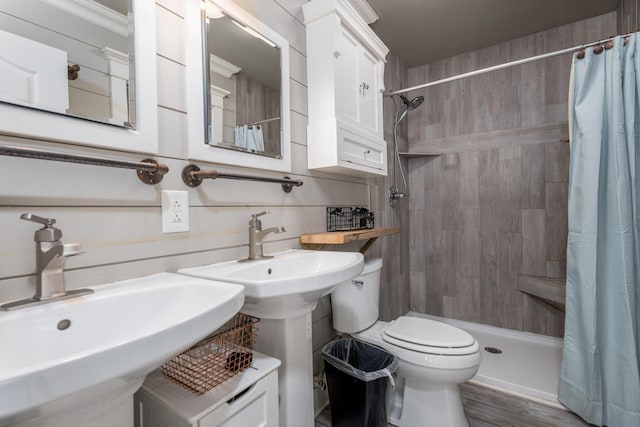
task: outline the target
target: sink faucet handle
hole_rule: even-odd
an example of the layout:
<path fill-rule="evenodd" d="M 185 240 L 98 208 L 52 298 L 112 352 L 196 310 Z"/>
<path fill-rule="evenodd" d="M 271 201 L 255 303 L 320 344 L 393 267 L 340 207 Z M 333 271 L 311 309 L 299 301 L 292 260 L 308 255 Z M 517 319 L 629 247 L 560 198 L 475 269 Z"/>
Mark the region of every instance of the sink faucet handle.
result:
<path fill-rule="evenodd" d="M 262 216 L 270 213 L 270 211 L 268 210 L 267 210 L 257 213 L 251 215 L 253 220 L 255 220 L 260 216 Z"/>
<path fill-rule="evenodd" d="M 20 217 L 21 219 L 37 223 L 42 224 L 46 227 L 49 227 L 56 223 L 56 220 L 53 218 L 45 218 L 29 213 L 23 213 Z"/>
<path fill-rule="evenodd" d="M 29 213 L 23 213 L 20 218 L 27 221 L 38 223 L 44 225 L 44 228 L 39 229 L 35 232 L 34 241 L 39 242 L 56 242 L 62 238 L 62 231 L 58 228 L 52 226 L 57 222 L 54 218 L 45 218 Z"/>
<path fill-rule="evenodd" d="M 249 226 L 252 227 L 258 227 L 258 231 L 259 230 L 261 226 L 261 221 L 257 218 L 259 217 L 267 214 L 271 212 L 267 210 L 264 211 L 258 213 L 252 214 L 251 215 L 251 219 L 249 222 Z"/>

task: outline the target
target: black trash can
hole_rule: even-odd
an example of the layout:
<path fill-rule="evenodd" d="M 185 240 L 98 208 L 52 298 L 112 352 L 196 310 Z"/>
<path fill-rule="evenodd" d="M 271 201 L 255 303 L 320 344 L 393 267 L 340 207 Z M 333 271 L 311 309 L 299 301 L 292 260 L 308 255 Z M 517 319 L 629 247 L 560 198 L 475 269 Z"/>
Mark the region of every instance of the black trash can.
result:
<path fill-rule="evenodd" d="M 397 361 L 395 357 L 380 347 L 350 338 L 334 340 L 324 346 L 322 352 L 328 385 L 332 423 L 333 427 L 387 427 L 386 400 L 386 392 L 389 378 L 397 367 Z"/>

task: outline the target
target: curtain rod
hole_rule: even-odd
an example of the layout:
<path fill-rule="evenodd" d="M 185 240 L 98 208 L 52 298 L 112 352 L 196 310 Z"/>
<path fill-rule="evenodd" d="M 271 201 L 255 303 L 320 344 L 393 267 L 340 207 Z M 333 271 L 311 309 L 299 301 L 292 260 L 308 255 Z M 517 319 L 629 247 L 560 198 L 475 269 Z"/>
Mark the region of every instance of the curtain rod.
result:
<path fill-rule="evenodd" d="M 253 122 L 249 123 L 249 125 L 253 125 L 265 123 L 274 121 L 279 120 L 280 120 L 280 117 L 274 117 L 272 118 L 266 119 Z"/>
<path fill-rule="evenodd" d="M 391 96 L 445 83 L 494 71 L 543 59 L 577 51 L 593 46 L 605 43 L 614 39 L 614 37 L 609 37 L 609 38 L 589 43 L 539 55 L 509 62 L 457 75 L 411 87 L 394 91 L 384 93 L 384 96 Z M 620 36 L 623 37 L 627 37 L 636 33 L 634 32 Z"/>

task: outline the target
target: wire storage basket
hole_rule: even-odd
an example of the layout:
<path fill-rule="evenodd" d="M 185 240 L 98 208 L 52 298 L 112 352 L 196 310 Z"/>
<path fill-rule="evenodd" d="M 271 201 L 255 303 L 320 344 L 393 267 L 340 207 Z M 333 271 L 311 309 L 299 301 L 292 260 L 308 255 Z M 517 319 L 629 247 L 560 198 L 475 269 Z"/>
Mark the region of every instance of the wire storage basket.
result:
<path fill-rule="evenodd" d="M 239 312 L 230 320 L 214 332 L 182 353 L 167 362 L 161 367 L 161 371 L 167 378 L 197 394 L 203 394 L 251 365 L 253 358 L 253 347 L 257 330 L 256 324 L 260 319 Z"/>
<path fill-rule="evenodd" d="M 327 232 L 338 231 L 349 231 L 374 228 L 374 213 L 363 207 L 327 207 Z"/>

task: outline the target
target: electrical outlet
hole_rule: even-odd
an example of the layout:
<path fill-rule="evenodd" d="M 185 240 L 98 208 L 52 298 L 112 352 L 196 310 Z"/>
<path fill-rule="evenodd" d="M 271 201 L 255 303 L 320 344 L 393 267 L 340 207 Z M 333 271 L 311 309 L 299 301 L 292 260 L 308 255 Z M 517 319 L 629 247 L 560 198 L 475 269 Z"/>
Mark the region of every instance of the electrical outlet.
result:
<path fill-rule="evenodd" d="M 189 231 L 189 212 L 188 191 L 175 191 L 163 190 L 161 195 L 162 203 L 162 232 L 167 233 L 184 232 Z"/>

